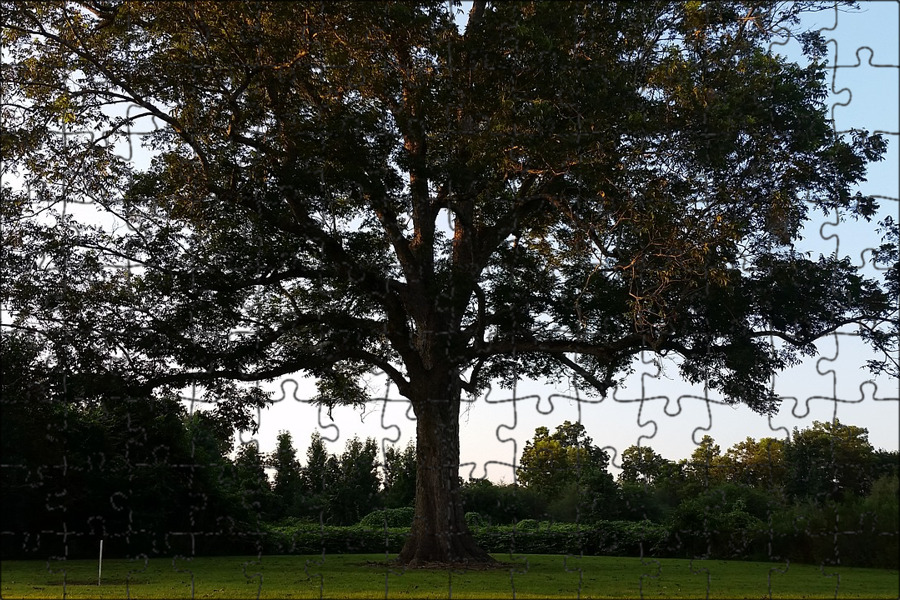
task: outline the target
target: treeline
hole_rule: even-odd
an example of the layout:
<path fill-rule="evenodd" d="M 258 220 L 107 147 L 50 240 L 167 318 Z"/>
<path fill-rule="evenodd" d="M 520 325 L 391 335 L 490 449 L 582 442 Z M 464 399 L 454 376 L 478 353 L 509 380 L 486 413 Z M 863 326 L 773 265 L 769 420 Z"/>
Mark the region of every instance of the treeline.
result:
<path fill-rule="evenodd" d="M 582 548 L 596 546 L 597 539 L 612 532 L 634 532 L 625 523 L 645 524 L 644 553 L 657 556 L 770 559 L 817 563 L 839 561 L 843 564 L 896 568 L 900 533 L 900 512 L 897 451 L 875 450 L 868 440 L 867 429 L 834 421 L 794 430 L 789 440 L 747 438 L 724 451 L 707 435 L 688 459 L 669 460 L 647 446 L 632 446 L 621 452 L 621 472 L 615 480 L 607 470 L 611 457 L 591 441 L 580 423 L 562 423 L 552 435 L 542 426 L 524 449 L 518 472 L 518 485 L 495 485 L 488 481 L 471 481 L 465 488 L 468 510 L 475 511 L 472 521 L 500 524 L 519 518 L 518 527 L 528 529 L 543 521 L 546 539 L 553 538 L 553 523 L 578 523 L 593 535 L 582 532 Z M 574 548 L 572 539 L 560 533 L 550 546 Z"/>
<path fill-rule="evenodd" d="M 302 459 L 289 432 L 280 432 L 274 452 L 261 454 L 254 443 L 233 450 L 233 429 L 221 414 L 199 411 L 189 414 L 176 398 L 73 403 L 8 401 L 4 399 L 2 426 L 2 548 L 4 557 L 93 556 L 102 537 L 107 556 L 279 552 L 328 547 L 344 551 L 384 551 L 386 542 L 403 540 L 402 531 L 384 529 L 410 526 L 415 498 L 415 447 L 379 449 L 374 439 L 349 439 L 341 454 L 329 454 L 324 440 L 314 432 Z M 488 547 L 512 543 L 522 551 L 643 552 L 648 555 L 770 559 L 782 557 L 805 562 L 833 561 L 837 548 L 844 565 L 895 566 L 898 543 L 898 453 L 872 449 L 865 428 L 834 422 L 794 431 L 790 440 L 748 438 L 723 452 L 711 437 L 705 437 L 689 459 L 667 460 L 648 446 L 624 449 L 617 479 L 609 471 L 610 455 L 592 442 L 582 424 L 565 422 L 552 433 L 541 426 L 523 450 L 515 484 L 472 479 L 461 486 L 468 522 Z"/>
<path fill-rule="evenodd" d="M 262 522 L 277 523 L 283 521 L 317 523 L 332 525 L 353 525 L 377 508 L 396 508 L 414 505 L 416 466 L 415 447 L 411 444 L 402 449 L 392 446 L 385 447 L 384 457 L 373 437 L 362 441 L 356 437 L 347 441 L 341 455 L 328 454 L 324 441 L 318 432 L 313 432 L 306 454 L 305 464 L 300 463 L 290 432 L 283 431 L 278 434 L 276 450 L 269 454 L 261 454 L 253 443 L 244 445 L 238 450 L 234 463 L 238 474 L 238 483 L 246 501 L 256 510 Z M 272 471 L 271 479 L 266 473 L 267 468 Z"/>
<path fill-rule="evenodd" d="M 415 498 L 415 447 L 380 449 L 373 439 L 347 441 L 342 454 L 330 454 L 322 437 L 313 433 L 302 459 L 289 432 L 280 432 L 275 450 L 264 454 L 252 443 L 234 449 L 234 427 L 252 428 L 230 402 L 219 402 L 214 410 L 188 412 L 175 395 L 135 399 L 79 396 L 63 384 L 69 395 L 47 393 L 46 374 L 34 370 L 36 347 L 16 346 L 17 338 L 4 335 L 0 451 L 0 539 L 3 558 L 92 556 L 103 538 L 105 555 L 120 556 L 294 551 L 306 544 L 342 548 L 356 538 L 362 548 L 386 542 L 379 529 L 410 526 Z M 647 446 L 630 446 L 616 459 L 622 470 L 616 479 L 610 472 L 611 456 L 591 440 L 582 424 L 565 422 L 552 432 L 542 426 L 524 447 L 514 483 L 496 484 L 484 479 L 464 482 L 461 491 L 469 522 L 492 548 L 521 533 L 545 551 L 600 551 L 602 538 L 628 539 L 632 551 L 645 533 L 645 551 L 674 556 L 787 558 L 810 562 L 833 560 L 837 549 L 843 563 L 896 566 L 898 539 L 898 452 L 873 449 L 866 429 L 834 421 L 794 431 L 789 440 L 748 438 L 723 451 L 711 437 L 704 437 L 690 458 L 669 460 Z M 558 528 L 551 536 L 548 523 L 578 523 L 578 540 Z M 287 545 L 273 545 L 275 539 L 294 540 Z M 357 525 L 355 532 L 335 529 Z"/>
<path fill-rule="evenodd" d="M 545 427 L 538 428 L 533 439 L 526 443 L 517 473 L 519 486 L 534 496 L 528 501 L 532 515 L 565 522 L 619 519 L 664 522 L 676 517 L 688 504 L 705 495 L 735 495 L 739 489 L 745 495 L 744 504 L 752 504 L 751 496 L 766 497 L 773 508 L 785 508 L 791 505 L 851 502 L 869 497 L 896 482 L 898 471 L 898 451 L 874 450 L 865 428 L 834 422 L 815 422 L 807 429 L 795 428 L 789 440 L 766 438 L 756 440 L 750 437 L 723 451 L 711 436 L 704 436 L 689 458 L 678 460 L 667 459 L 648 446 L 630 446 L 623 451 L 620 460 L 621 472 L 615 480 L 608 470 L 610 456 L 589 438 L 583 425 L 566 421 L 551 435 Z M 489 500 L 484 505 L 488 507 L 495 504 Z M 488 486 L 485 481 L 474 485 Z"/>
<path fill-rule="evenodd" d="M 0 465 L 0 554 L 3 558 L 95 556 L 102 538 L 106 556 L 133 556 L 144 554 L 254 553 L 260 549 L 265 525 L 289 519 L 338 525 L 354 524 L 375 508 L 409 505 L 415 489 L 415 450 L 388 448 L 385 458 L 372 440 L 349 440 L 342 456 L 329 455 L 321 438 L 313 435 L 304 466 L 300 466 L 289 433 L 280 434 L 275 452 L 263 455 L 253 444 L 234 449 L 235 430 L 253 430 L 252 411 L 258 398 L 242 398 L 233 386 L 213 389 L 214 408 L 189 412 L 174 391 L 150 397 L 115 397 L 71 384 L 59 370 L 49 370 L 41 359 L 42 347 L 33 337 L 6 332 L 0 339 L 2 349 Z"/>
<path fill-rule="evenodd" d="M 412 505 L 415 487 L 415 449 L 388 447 L 384 461 L 373 439 L 349 439 L 341 456 L 329 454 L 321 437 L 314 433 L 302 467 L 288 432 L 281 432 L 275 452 L 261 454 L 255 444 L 245 444 L 233 453 L 234 431 L 216 412 L 194 411 L 191 415 L 177 398 L 148 398 L 95 403 L 31 402 L 27 404 L 4 401 L 2 425 L 2 468 L 0 472 L 0 535 L 3 558 L 95 555 L 100 538 L 105 540 L 105 555 L 231 553 L 257 551 L 264 524 L 304 522 L 351 526 L 375 508 Z"/>

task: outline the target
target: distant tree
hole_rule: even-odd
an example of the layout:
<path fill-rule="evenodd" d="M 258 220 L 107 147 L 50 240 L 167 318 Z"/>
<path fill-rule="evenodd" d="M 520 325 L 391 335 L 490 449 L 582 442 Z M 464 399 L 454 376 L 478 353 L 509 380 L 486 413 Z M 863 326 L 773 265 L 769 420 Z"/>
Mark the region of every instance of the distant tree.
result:
<path fill-rule="evenodd" d="M 364 516 L 370 513 L 377 505 L 380 482 L 377 459 L 378 451 L 374 438 L 367 438 L 364 443 L 355 437 L 346 442 L 345 451 L 341 456 L 338 477 L 329 490 L 329 500 L 328 511 L 335 523 L 345 525 L 355 524 Z"/>
<path fill-rule="evenodd" d="M 762 489 L 783 489 L 787 467 L 784 458 L 785 441 L 772 438 L 763 438 L 758 441 L 748 436 L 745 440 L 737 443 L 727 450 L 721 460 L 722 468 L 728 481 L 739 483 Z"/>
<path fill-rule="evenodd" d="M 389 446 L 384 450 L 383 479 L 383 505 L 388 508 L 396 508 L 414 505 L 415 498 L 416 464 L 415 444 L 411 440 L 402 451 L 395 446 Z"/>
<path fill-rule="evenodd" d="M 272 520 L 275 516 L 275 498 L 270 481 L 265 471 L 265 456 L 259 452 L 258 443 L 253 442 L 240 445 L 234 460 L 234 477 L 237 490 L 243 502 L 248 508 L 251 514 L 264 521 Z"/>
<path fill-rule="evenodd" d="M 607 453 L 595 445 L 580 422 L 572 423 L 565 420 L 551 436 L 546 427 L 537 427 L 533 440 L 526 442 L 517 472 L 518 481 L 527 489 L 535 491 L 546 500 L 552 517 L 565 520 L 584 519 L 595 519 L 608 512 L 615 498 L 615 486 L 612 475 L 608 473 L 609 457 Z"/>
<path fill-rule="evenodd" d="M 559 493 L 564 483 L 573 477 L 570 467 L 567 449 L 559 439 L 551 437 L 548 428 L 541 426 L 536 429 L 532 440 L 526 441 L 517 471 L 517 480 L 520 484 L 541 494 L 546 498 Z"/>
<path fill-rule="evenodd" d="M 874 470 L 873 477 L 877 478 L 883 476 L 900 475 L 900 454 L 897 450 L 891 451 L 880 449 L 874 452 Z"/>
<path fill-rule="evenodd" d="M 821 501 L 826 499 L 839 500 L 850 494 L 861 497 L 867 494 L 872 484 L 876 459 L 874 450 L 868 440 L 868 430 L 861 427 L 841 424 L 838 419 L 831 422 L 814 421 L 812 427 L 801 430 L 795 428 L 790 440 L 784 448 L 784 461 L 787 466 L 785 490 L 791 498 L 809 498 Z"/>
<path fill-rule="evenodd" d="M 330 487 L 337 481 L 338 470 L 335 457 L 329 453 L 321 434 L 315 430 L 311 435 L 310 442 L 306 452 L 306 464 L 301 468 L 299 512 L 298 516 L 312 521 L 321 523 L 329 520 L 328 508 Z"/>
<path fill-rule="evenodd" d="M 278 435 L 276 449 L 268 456 L 267 465 L 275 470 L 273 491 L 278 503 L 279 517 L 298 516 L 302 491 L 301 467 L 296 452 L 290 432 L 281 430 Z"/>
<path fill-rule="evenodd" d="M 720 447 L 710 435 L 704 435 L 697 447 L 692 453 L 686 465 L 687 469 L 688 481 L 701 489 L 707 489 L 724 482 L 726 478 L 725 466 Z"/>
<path fill-rule="evenodd" d="M 21 186 L 2 185 L 4 309 L 17 316 L 4 326 L 40 332 L 52 369 L 66 378 L 70 395 L 90 387 L 141 398 L 158 388 L 200 385 L 212 401 L 257 406 L 266 398 L 253 384 L 294 373 L 316 378 L 322 404 L 364 403 L 363 374 L 382 371 L 411 403 L 417 420 L 417 519 L 400 557 L 406 563 L 491 560 L 468 533 L 458 489 L 460 397 L 530 376 L 554 381 L 572 376 L 582 390 L 604 394 L 618 383 L 641 351 L 679 356 L 682 377 L 765 414 L 779 405 L 768 384 L 772 375 L 815 351 L 813 341 L 843 326 L 862 325 L 875 348 L 890 347 L 897 307 L 877 282 L 864 279 L 849 258 L 805 256 L 794 245 L 813 209 L 840 210 L 842 217 L 873 218 L 877 201 L 852 190 L 887 147 L 882 137 L 862 131 L 835 134 L 825 106 L 824 39 L 814 32 L 799 36 L 811 65 L 796 65 L 768 50 L 809 2 L 472 2 L 464 32 L 453 19 L 459 3 L 431 0 L 416 5 L 375 2 L 3 2 L 3 174 L 16 171 Z M 62 206 L 71 201 L 87 203 L 125 223 L 113 232 L 79 220 Z M 155 155 L 145 169 L 116 154 L 124 144 L 138 145 L 142 118 L 159 126 L 144 139 Z"/>
<path fill-rule="evenodd" d="M 311 435 L 310 444 L 306 453 L 307 462 L 302 471 L 303 490 L 305 494 L 320 494 L 326 489 L 327 465 L 329 454 L 319 431 L 314 431 Z"/>
<path fill-rule="evenodd" d="M 622 452 L 621 469 L 619 481 L 623 483 L 643 483 L 649 485 L 654 483 L 659 477 L 667 461 L 650 447 L 631 445 Z"/>

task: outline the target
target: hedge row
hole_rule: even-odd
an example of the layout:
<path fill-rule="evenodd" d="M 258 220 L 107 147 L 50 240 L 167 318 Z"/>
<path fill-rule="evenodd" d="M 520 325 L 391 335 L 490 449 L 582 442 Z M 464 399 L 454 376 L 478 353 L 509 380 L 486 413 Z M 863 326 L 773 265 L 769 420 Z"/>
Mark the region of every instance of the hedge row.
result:
<path fill-rule="evenodd" d="M 647 521 L 602 521 L 592 526 L 524 520 L 513 526 L 479 526 L 476 519 L 470 519 L 473 535 L 480 546 L 491 553 L 571 554 L 684 558 L 702 556 L 715 559 L 780 560 L 813 564 L 836 564 L 864 567 L 896 568 L 900 536 L 897 532 L 880 530 L 874 522 L 859 521 L 853 530 L 835 533 L 835 523 L 811 521 L 793 513 L 779 516 L 784 521 L 735 523 L 714 523 L 718 525 L 736 525 L 730 530 L 709 529 L 705 527 L 674 529 Z M 104 557 L 195 555 L 282 554 L 398 553 L 409 533 L 409 527 L 384 527 L 386 520 L 382 515 L 381 526 L 324 526 L 294 523 L 278 526 L 264 525 L 252 531 L 231 530 L 205 533 L 156 535 L 145 533 L 105 537 Z M 22 536 L 5 533 L 1 537 L 4 558 L 45 558 L 50 555 L 70 558 L 91 558 L 97 555 L 99 538 L 93 535 L 45 536 Z"/>
<path fill-rule="evenodd" d="M 602 521 L 592 526 L 525 520 L 514 526 L 473 526 L 472 532 L 478 545 L 491 553 L 558 554 L 579 554 L 605 556 L 645 556 L 675 558 L 705 557 L 717 559 L 754 560 L 761 561 L 789 559 L 793 562 L 824 564 L 840 563 L 848 566 L 896 568 L 899 534 L 861 530 L 844 532 L 835 538 L 834 531 L 812 531 L 802 527 L 791 533 L 775 533 L 766 524 L 756 523 L 745 529 L 732 531 L 729 536 L 717 531 L 677 531 L 649 521 Z M 360 525 L 347 527 L 303 525 L 267 528 L 263 538 L 263 552 L 273 554 L 385 553 L 394 554 L 399 552 L 409 532 L 409 527 L 368 527 Z"/>
<path fill-rule="evenodd" d="M 663 544 L 669 533 L 664 526 L 647 522 L 610 521 L 591 528 L 580 527 L 574 524 L 550 524 L 524 521 L 516 526 L 492 526 L 474 527 L 472 531 L 477 543 L 487 551 L 497 553 L 511 552 L 540 554 L 575 553 L 627 556 L 648 555 Z M 264 545 L 264 552 L 281 554 L 332 553 L 398 553 L 410 531 L 405 527 L 374 527 L 361 525 L 346 527 L 300 525 L 267 528 Z"/>

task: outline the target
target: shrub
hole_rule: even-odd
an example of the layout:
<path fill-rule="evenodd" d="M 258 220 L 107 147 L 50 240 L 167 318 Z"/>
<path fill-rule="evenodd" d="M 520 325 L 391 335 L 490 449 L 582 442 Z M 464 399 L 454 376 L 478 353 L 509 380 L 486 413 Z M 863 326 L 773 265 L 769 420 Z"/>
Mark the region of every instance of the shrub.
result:
<path fill-rule="evenodd" d="M 377 528 L 412 527 L 415 511 L 413 507 L 401 507 L 376 510 L 368 514 L 361 519 L 359 523 L 360 526 Z"/>
<path fill-rule="evenodd" d="M 339 554 L 346 553 L 380 553 L 384 552 L 395 553 L 399 552 L 409 534 L 409 528 L 376 528 L 364 526 L 307 526 L 293 527 L 270 527 L 267 532 L 263 552 L 270 554 L 317 554 L 322 552 Z"/>
<path fill-rule="evenodd" d="M 766 544 L 765 523 L 746 510 L 746 506 L 742 498 L 731 503 L 714 493 L 707 493 L 693 499 L 684 501 L 675 511 L 671 519 L 668 548 L 677 555 L 693 557 L 701 556 L 711 558 L 751 558 L 762 559 L 766 558 Z"/>
<path fill-rule="evenodd" d="M 487 480 L 471 480 L 463 485 L 460 490 L 461 497 L 466 511 L 477 512 L 490 524 L 512 524 L 523 518 L 532 518 L 537 517 L 545 513 L 545 504 L 538 494 L 532 490 L 511 484 L 494 484 Z"/>
<path fill-rule="evenodd" d="M 471 529 L 479 528 L 485 525 L 485 519 L 479 512 L 470 511 L 466 512 L 464 516 L 467 526 Z"/>
<path fill-rule="evenodd" d="M 554 523 L 526 520 L 514 526 L 486 527 L 473 532 L 477 543 L 487 551 L 496 553 L 515 552 L 545 554 L 583 553 L 587 555 L 607 555 L 626 556 L 657 555 L 668 533 L 664 526 L 646 521 L 636 523 L 624 521 L 602 521 L 590 527 L 569 523 Z"/>

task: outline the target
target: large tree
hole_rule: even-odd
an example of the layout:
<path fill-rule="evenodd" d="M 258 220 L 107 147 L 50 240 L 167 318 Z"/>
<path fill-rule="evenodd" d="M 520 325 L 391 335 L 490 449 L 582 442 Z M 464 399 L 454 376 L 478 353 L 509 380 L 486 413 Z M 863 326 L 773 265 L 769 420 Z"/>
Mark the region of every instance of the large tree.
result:
<path fill-rule="evenodd" d="M 892 344 L 890 336 L 874 334 L 892 309 L 883 291 L 840 257 L 809 258 L 794 248 L 806 219 L 818 208 L 870 218 L 876 203 L 851 191 L 886 145 L 865 132 L 835 135 L 826 111 L 821 36 L 802 37 L 811 65 L 797 66 L 767 51 L 775 32 L 794 25 L 804 2 L 472 2 L 463 28 L 453 18 L 460 4 L 436 0 L 417 3 L 3 2 L 3 170 L 18 172 L 17 186 L 3 183 L 5 306 L 15 317 L 10 326 L 38 331 L 67 386 L 131 394 L 198 384 L 214 400 L 235 408 L 260 401 L 257 383 L 296 373 L 316 379 L 323 404 L 366 402 L 363 375 L 383 371 L 412 404 L 417 422 L 416 520 L 400 558 L 407 563 L 489 560 L 466 529 L 458 486 L 460 396 L 526 377 L 574 377 L 578 386 L 603 394 L 627 373 L 637 352 L 678 355 L 681 375 L 760 412 L 773 411 L 778 403 L 767 382 L 772 374 L 815 351 L 812 341 L 849 323 L 867 327 L 873 344 Z M 116 217 L 118 229 L 78 221 L 65 207 L 81 201 Z M 142 139 L 153 159 L 146 167 L 119 154 Z"/>

